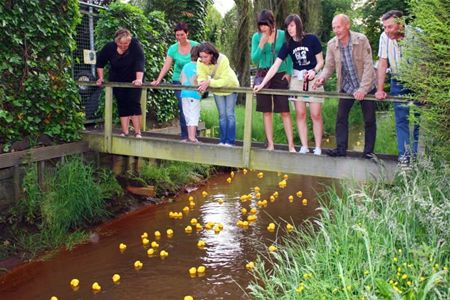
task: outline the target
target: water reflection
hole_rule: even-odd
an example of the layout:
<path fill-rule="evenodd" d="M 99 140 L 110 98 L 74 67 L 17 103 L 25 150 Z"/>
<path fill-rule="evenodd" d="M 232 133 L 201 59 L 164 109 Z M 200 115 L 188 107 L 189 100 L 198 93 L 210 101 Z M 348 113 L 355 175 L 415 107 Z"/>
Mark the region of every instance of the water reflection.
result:
<path fill-rule="evenodd" d="M 208 185 L 190 194 L 181 195 L 174 203 L 143 209 L 104 226 L 98 243 L 83 245 L 70 252 L 63 251 L 48 261 L 30 264 L 4 278 L 0 283 L 0 299 L 49 299 L 52 294 L 61 299 L 181 299 L 186 295 L 192 295 L 196 299 L 244 299 L 248 298 L 244 290 L 252 276 L 244 267 L 247 262 L 255 260 L 257 253 L 268 255 L 267 247 L 278 240 L 280 236 L 286 234 L 285 226 L 287 222 L 298 225 L 306 218 L 317 213 L 316 192 L 323 190 L 324 186 L 330 184 L 330 180 L 301 176 L 289 175 L 286 188 L 280 190 L 278 183 L 282 178 L 281 174 L 265 173 L 262 179 L 257 178 L 256 172 L 249 172 L 245 175 L 238 171 L 231 183 L 227 183 L 228 174 L 220 175 L 210 181 Z M 141 233 L 148 232 L 150 242 L 154 240 L 153 232 L 158 229 L 162 235 L 158 241 L 159 245 L 155 255 L 148 257 L 147 252 L 148 247 L 142 246 Z M 248 215 L 242 215 L 241 208 L 257 208 L 256 219 L 246 228 L 236 226 L 238 220 L 246 220 Z M 169 219 L 169 212 L 181 212 L 184 206 L 189 205 L 188 196 L 193 197 L 196 204 L 181 220 Z M 190 267 L 206 266 L 205 275 L 191 278 L 188 272 Z M 79 278 L 81 287 L 77 292 L 73 292 L 69 284 L 71 278 Z M 223 229 L 217 233 L 212 229 L 206 230 L 205 225 L 210 222 L 223 225 Z M 94 295 L 90 287 L 95 280 L 102 286 L 102 291 Z M 304 193 L 302 198 L 309 199 L 307 207 L 303 205 L 295 193 L 300 190 Z M 190 224 L 191 218 L 196 218 L 203 228 L 199 232 Z M 121 274 L 120 285 L 113 284 L 111 278 L 114 273 Z M 277 225 L 275 232 L 268 232 L 266 228 L 271 221 Z M 132 266 L 137 259 L 143 262 L 143 267 L 138 271 Z M 267 208 L 259 208 L 257 202 L 264 199 L 268 201 Z M 250 201 L 242 202 L 239 198 L 245 194 L 252 194 Z M 164 261 L 158 256 L 161 250 L 167 251 L 169 255 Z M 120 253 L 118 246 L 122 242 L 128 246 L 124 253 Z M 269 199 L 276 190 L 279 195 L 273 204 Z M 170 228 L 174 231 L 173 237 L 168 238 L 165 231 Z M 199 240 L 203 240 L 206 245 L 202 249 L 196 246 Z M 261 198 L 256 200 L 256 185 L 260 188 Z M 192 233 L 185 233 L 185 228 L 188 224 L 193 227 Z M 204 198 L 201 191 L 205 191 L 209 194 Z M 291 202 L 287 199 L 291 195 L 295 199 Z M 222 205 L 218 199 L 223 199 Z"/>

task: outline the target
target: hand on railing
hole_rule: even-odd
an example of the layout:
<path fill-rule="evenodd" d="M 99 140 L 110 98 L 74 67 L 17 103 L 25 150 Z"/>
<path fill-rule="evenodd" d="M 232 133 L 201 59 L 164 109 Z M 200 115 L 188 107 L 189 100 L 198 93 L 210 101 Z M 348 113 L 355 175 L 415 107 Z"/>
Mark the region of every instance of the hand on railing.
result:
<path fill-rule="evenodd" d="M 98 78 L 96 82 L 97 87 L 98 86 L 101 86 L 102 85 L 104 80 L 102 79 L 104 78 Z"/>
<path fill-rule="evenodd" d="M 150 84 L 154 86 L 156 86 L 160 84 L 161 80 L 157 79 L 157 80 L 152 81 Z"/>
<path fill-rule="evenodd" d="M 323 79 L 325 78 L 319 77 L 315 80 L 315 81 L 312 87 L 312 90 L 316 90 L 318 87 L 322 86 L 325 80 Z"/>

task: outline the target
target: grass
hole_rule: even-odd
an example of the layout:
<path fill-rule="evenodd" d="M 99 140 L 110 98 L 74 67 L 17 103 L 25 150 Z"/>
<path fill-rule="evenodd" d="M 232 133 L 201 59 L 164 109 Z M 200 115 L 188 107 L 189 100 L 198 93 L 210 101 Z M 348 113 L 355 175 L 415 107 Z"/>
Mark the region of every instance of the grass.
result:
<path fill-rule="evenodd" d="M 392 154 L 396 155 L 397 151 L 395 127 L 393 112 L 390 110 L 377 115 L 377 135 L 375 149 L 375 153 Z M 335 135 L 335 126 L 338 101 L 335 99 L 327 99 L 322 107 L 322 113 L 324 124 L 324 138 Z M 219 133 L 218 126 L 218 113 L 213 98 L 202 100 L 201 120 L 205 122 L 206 129 L 214 128 L 214 136 L 218 137 Z M 256 102 L 254 102 L 252 120 L 252 141 L 265 142 L 265 136 L 263 124 L 262 113 L 256 112 Z M 279 114 L 274 114 L 273 120 L 274 134 L 274 142 L 280 144 L 286 144 L 287 142 L 281 117 Z M 236 134 L 238 140 L 242 140 L 245 115 L 245 107 L 241 105 L 236 105 Z M 355 102 L 349 116 L 349 128 L 356 126 L 363 127 L 363 118 L 360 106 Z M 294 141 L 296 145 L 300 145 L 297 128 L 295 121 L 295 110 L 291 108 L 291 118 L 293 123 Z M 308 115 L 308 136 L 311 142 L 313 138 L 311 121 Z"/>
<path fill-rule="evenodd" d="M 283 243 L 277 245 L 279 251 L 265 262 L 259 258 L 254 274 L 255 278 L 248 288 L 254 299 L 449 299 L 450 295 L 449 281 L 450 235 L 450 200 L 448 166 L 441 160 L 424 159 L 412 165 L 412 171 L 399 173 L 393 185 L 374 183 L 361 186 L 346 185 L 341 196 L 332 188 L 321 198 L 322 210 L 321 216 L 285 239 Z"/>

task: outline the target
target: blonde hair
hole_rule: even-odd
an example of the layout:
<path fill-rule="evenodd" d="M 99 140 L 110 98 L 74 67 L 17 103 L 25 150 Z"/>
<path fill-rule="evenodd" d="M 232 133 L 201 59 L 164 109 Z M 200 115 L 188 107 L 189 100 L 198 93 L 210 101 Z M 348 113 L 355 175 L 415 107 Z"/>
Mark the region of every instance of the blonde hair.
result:
<path fill-rule="evenodd" d="M 129 41 L 131 40 L 132 36 L 131 32 L 128 29 L 124 28 L 119 28 L 115 33 L 114 37 L 114 41 L 117 42 L 118 42 L 123 39 L 127 39 Z"/>

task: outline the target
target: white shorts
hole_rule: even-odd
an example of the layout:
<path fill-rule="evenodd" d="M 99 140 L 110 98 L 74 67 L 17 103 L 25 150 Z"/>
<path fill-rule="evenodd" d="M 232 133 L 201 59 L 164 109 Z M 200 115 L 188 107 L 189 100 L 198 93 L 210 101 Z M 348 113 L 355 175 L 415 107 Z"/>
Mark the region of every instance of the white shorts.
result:
<path fill-rule="evenodd" d="M 289 90 L 303 91 L 303 80 L 299 80 L 298 78 L 293 76 L 292 78 L 291 78 Z M 297 98 L 296 102 L 297 101 L 312 102 L 324 103 L 324 98 L 320 97 L 307 96 L 303 96 L 295 97 L 295 96 L 291 98 Z M 309 81 L 309 91 L 312 91 L 312 87 L 315 82 L 317 77 L 316 77 L 311 81 Z M 323 86 L 319 86 L 315 91 L 318 91 L 323 92 L 324 90 Z"/>
<path fill-rule="evenodd" d="M 186 122 L 187 127 L 188 126 L 198 126 L 200 115 L 200 108 L 201 110 L 200 100 L 199 100 L 192 98 L 182 98 L 182 107 Z"/>

